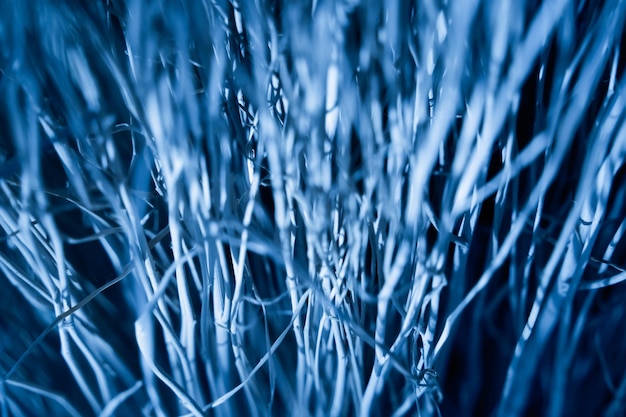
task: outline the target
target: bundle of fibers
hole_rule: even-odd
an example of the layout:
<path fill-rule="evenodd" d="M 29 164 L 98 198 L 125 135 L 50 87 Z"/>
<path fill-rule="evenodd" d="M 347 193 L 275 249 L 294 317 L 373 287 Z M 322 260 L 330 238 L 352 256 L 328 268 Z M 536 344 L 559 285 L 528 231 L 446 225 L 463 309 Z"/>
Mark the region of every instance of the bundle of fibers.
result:
<path fill-rule="evenodd" d="M 439 416 L 620 416 L 626 414 L 626 223 L 625 0 L 440 1 L 120 0 L 0 0 L 0 416 Z"/>

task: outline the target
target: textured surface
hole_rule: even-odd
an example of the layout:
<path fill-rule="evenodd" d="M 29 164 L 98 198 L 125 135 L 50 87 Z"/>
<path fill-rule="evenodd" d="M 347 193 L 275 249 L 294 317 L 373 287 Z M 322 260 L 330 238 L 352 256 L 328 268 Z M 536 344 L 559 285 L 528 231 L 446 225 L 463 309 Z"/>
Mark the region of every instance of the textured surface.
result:
<path fill-rule="evenodd" d="M 85 2 L 38 0 L 0 2 L 0 282 L 0 416 L 354 415 L 496 416 L 624 415 L 626 393 L 625 278 L 626 148 L 624 52 L 625 3 L 619 0 L 589 1 L 252 1 L 101 0 Z"/>

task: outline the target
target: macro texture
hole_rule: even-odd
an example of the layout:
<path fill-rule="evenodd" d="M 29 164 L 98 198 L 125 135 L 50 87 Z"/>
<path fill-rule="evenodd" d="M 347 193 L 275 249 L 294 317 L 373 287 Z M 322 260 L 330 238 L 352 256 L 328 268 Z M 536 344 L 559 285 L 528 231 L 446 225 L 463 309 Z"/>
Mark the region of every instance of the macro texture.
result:
<path fill-rule="evenodd" d="M 233 0 L 0 0 L 0 416 L 425 416 L 626 416 L 626 85 L 624 52 L 626 1 L 544 0 L 393 0 L 321 0 L 313 1 Z"/>

